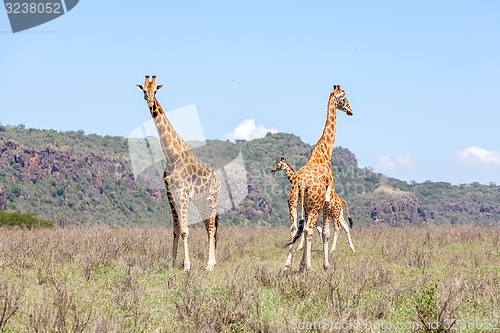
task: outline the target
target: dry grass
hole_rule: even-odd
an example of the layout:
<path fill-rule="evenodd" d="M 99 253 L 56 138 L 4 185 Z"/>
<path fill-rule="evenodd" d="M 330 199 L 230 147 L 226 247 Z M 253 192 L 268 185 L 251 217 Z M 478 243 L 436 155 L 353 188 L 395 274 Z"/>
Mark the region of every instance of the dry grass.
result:
<path fill-rule="evenodd" d="M 460 331 L 488 331 L 488 323 L 498 325 L 500 309 L 498 298 L 500 282 L 500 230 L 471 227 L 402 229 L 378 228 L 354 229 L 352 234 L 358 253 L 351 253 L 344 236 L 340 237 L 338 248 L 329 271 L 322 271 L 319 241 L 314 238 L 312 271 L 283 273 L 286 250 L 281 247 L 288 237 L 287 229 L 243 228 L 221 229 L 216 254 L 218 263 L 214 272 L 204 272 L 207 252 L 206 235 L 203 228 L 192 228 L 189 241 L 193 267 L 190 273 L 168 265 L 171 249 L 171 230 L 166 228 L 120 228 L 96 227 L 43 230 L 0 229 L 0 332 L 123 332 L 234 331 L 285 332 L 303 328 L 314 330 L 347 331 L 349 328 L 317 326 L 321 320 L 323 324 L 354 323 L 360 325 L 351 331 L 378 331 L 363 324 L 370 323 L 421 323 L 417 330 L 445 331 L 449 326 Z M 293 267 L 298 270 L 299 258 L 297 254 Z M 468 325 L 463 320 L 475 320 L 474 324 Z"/>

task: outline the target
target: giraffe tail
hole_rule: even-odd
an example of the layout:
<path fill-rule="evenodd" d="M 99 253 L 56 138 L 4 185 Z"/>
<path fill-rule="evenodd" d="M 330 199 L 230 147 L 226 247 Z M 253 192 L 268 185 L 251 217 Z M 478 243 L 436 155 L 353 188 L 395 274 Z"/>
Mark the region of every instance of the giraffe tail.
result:
<path fill-rule="evenodd" d="M 216 215 L 215 218 L 215 227 L 214 244 L 215 248 L 217 248 L 217 235 L 219 219 L 218 215 Z"/>
<path fill-rule="evenodd" d="M 350 215 L 348 206 L 347 202 L 343 199 L 342 198 L 343 203 L 346 207 L 348 218 L 349 223 L 349 227 L 352 228 L 353 226 L 353 221 Z"/>
<path fill-rule="evenodd" d="M 285 244 L 284 248 L 285 247 L 289 246 L 295 243 L 298 238 L 302 235 L 304 228 L 305 221 L 304 219 L 300 219 L 299 221 L 297 230 L 295 234 L 289 242 Z"/>

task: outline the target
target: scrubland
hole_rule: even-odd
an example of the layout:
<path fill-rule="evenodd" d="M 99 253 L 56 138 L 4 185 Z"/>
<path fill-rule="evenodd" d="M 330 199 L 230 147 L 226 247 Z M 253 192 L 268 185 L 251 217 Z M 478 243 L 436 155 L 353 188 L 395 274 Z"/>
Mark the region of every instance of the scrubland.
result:
<path fill-rule="evenodd" d="M 205 228 L 192 228 L 189 240 L 192 268 L 189 273 L 182 270 L 183 250 L 179 247 L 180 265 L 170 268 L 172 232 L 170 228 L 152 227 L 131 228 L 85 227 L 28 230 L 0 228 L 0 332 L 191 332 L 211 331 L 218 332 L 370 331 L 438 331 L 481 332 L 498 330 L 500 309 L 499 299 L 500 281 L 500 229 L 475 227 L 353 228 L 352 234 L 357 253 L 351 253 L 344 234 L 340 235 L 337 250 L 331 257 L 331 267 L 323 271 L 318 236 L 314 238 L 312 271 L 299 273 L 300 254 L 296 251 L 292 270 L 286 273 L 282 270 L 287 250 L 282 247 L 289 237 L 287 228 L 226 228 L 221 225 L 216 250 L 217 264 L 214 272 L 205 272 L 207 250 Z"/>

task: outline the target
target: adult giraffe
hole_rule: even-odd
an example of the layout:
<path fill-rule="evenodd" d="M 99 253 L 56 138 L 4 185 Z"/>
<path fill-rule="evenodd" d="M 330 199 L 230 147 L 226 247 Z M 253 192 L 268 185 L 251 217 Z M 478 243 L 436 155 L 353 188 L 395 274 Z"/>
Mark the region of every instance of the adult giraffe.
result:
<path fill-rule="evenodd" d="M 138 89 L 144 92 L 144 96 L 158 132 L 161 144 L 166 160 L 166 168 L 164 172 L 164 179 L 169 203 L 173 218 L 173 233 L 172 266 L 176 261 L 179 237 L 183 238 L 184 248 L 184 270 L 190 270 L 190 263 L 188 249 L 188 204 L 192 201 L 203 219 L 208 236 L 209 252 L 207 270 L 212 270 L 216 263 L 215 256 L 216 241 L 218 221 L 217 210 L 221 189 L 220 179 L 213 168 L 209 165 L 199 160 L 192 152 L 185 141 L 179 136 L 166 116 L 155 95 L 157 91 L 161 89 L 162 85 L 155 86 L 156 76 L 152 76 L 151 83 L 148 76 L 146 76 L 144 86 L 137 85 Z"/>
<path fill-rule="evenodd" d="M 334 190 L 334 184 L 331 166 L 331 159 L 334 147 L 336 126 L 336 109 L 340 110 L 349 115 L 353 114 L 345 92 L 339 85 L 334 85 L 334 90 L 330 92 L 327 110 L 327 117 L 322 135 L 316 144 L 307 162 L 295 175 L 292 179 L 292 185 L 289 193 L 288 202 L 290 217 L 292 239 L 289 243 L 289 251 L 285 265 L 285 269 L 290 268 L 292 260 L 293 244 L 299 237 L 302 230 L 297 227 L 297 208 L 299 201 L 302 211 L 302 219 L 304 222 L 305 243 L 301 265 L 301 269 L 310 269 L 311 251 L 311 243 L 313 232 L 316 226 L 319 213 L 324 204 L 329 202 Z M 326 214 L 322 234 L 324 257 L 323 265 L 325 269 L 329 266 L 328 257 L 329 223 L 328 213 Z"/>

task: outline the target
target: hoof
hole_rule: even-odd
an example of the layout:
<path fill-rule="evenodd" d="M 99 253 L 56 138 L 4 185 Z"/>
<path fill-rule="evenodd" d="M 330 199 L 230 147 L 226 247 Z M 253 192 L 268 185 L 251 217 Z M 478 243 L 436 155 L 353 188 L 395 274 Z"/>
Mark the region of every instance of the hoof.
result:
<path fill-rule="evenodd" d="M 206 271 L 212 271 L 214 268 L 215 264 L 208 264 L 206 268 Z"/>

